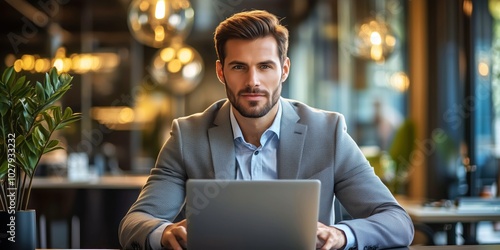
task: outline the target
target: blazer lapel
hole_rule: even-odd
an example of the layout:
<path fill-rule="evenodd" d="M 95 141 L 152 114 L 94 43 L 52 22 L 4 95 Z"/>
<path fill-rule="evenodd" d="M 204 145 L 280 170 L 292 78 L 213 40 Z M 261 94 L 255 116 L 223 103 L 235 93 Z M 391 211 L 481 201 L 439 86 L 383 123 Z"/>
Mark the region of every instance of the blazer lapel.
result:
<path fill-rule="evenodd" d="M 297 123 L 300 118 L 290 103 L 282 99 L 281 104 L 282 104 L 283 112 L 280 130 L 280 134 L 278 154 L 278 179 L 298 179 L 299 168 L 303 151 L 304 144 L 307 131 L 307 126 L 302 124 Z"/>
<path fill-rule="evenodd" d="M 229 110 L 230 106 L 229 101 L 226 101 L 220 109 L 214 121 L 215 126 L 208 130 L 209 136 L 209 140 L 215 175 L 215 179 L 226 179 L 230 180 L 236 178 L 235 153 L 232 129 L 230 123 Z"/>

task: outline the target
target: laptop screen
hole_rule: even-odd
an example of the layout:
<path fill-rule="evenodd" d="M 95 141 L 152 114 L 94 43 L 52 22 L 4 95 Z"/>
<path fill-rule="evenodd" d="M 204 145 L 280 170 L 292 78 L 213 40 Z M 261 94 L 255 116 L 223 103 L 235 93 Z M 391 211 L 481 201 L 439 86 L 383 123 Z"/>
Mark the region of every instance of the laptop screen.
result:
<path fill-rule="evenodd" d="M 316 180 L 283 180 L 249 181 L 227 180 L 188 180 L 186 192 L 186 210 L 188 241 L 188 250 L 205 249 L 315 249 L 319 204 L 320 181 Z"/>

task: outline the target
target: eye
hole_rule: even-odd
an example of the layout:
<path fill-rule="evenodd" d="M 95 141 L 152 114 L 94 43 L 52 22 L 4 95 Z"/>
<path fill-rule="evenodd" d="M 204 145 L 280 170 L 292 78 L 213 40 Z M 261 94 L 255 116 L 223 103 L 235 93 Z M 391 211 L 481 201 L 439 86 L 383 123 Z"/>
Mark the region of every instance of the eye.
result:
<path fill-rule="evenodd" d="M 269 65 L 267 64 L 264 64 L 260 65 L 260 68 L 263 69 L 269 69 L 273 68 Z"/>
<path fill-rule="evenodd" d="M 244 66 L 243 65 L 239 65 L 237 64 L 231 67 L 231 68 L 236 70 L 240 70 L 244 69 Z"/>

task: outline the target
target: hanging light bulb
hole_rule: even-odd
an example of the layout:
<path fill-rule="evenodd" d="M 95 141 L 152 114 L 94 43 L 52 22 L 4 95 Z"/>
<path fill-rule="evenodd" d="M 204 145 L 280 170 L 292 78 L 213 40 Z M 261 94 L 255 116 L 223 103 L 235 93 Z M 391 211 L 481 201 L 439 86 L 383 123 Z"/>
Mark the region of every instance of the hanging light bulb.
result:
<path fill-rule="evenodd" d="M 176 95 L 184 95 L 190 92 L 196 88 L 200 82 L 203 76 L 204 68 L 203 60 L 197 51 L 193 48 L 179 42 L 174 42 L 169 46 L 158 51 L 154 56 L 150 68 L 150 73 L 154 81 L 160 86 L 164 88 L 168 91 Z"/>
<path fill-rule="evenodd" d="M 155 7 L 155 18 L 160 20 L 164 18 L 165 18 L 166 7 L 165 4 L 165 0 L 158 0 Z"/>
<path fill-rule="evenodd" d="M 353 35 L 353 41 L 351 49 L 351 53 L 355 56 L 364 59 L 380 62 L 386 60 L 392 53 L 397 43 L 397 40 L 391 29 L 387 23 L 381 20 L 374 19 L 370 18 L 362 22 L 355 27 Z"/>
<path fill-rule="evenodd" d="M 133 0 L 130 5 L 128 15 L 128 23 L 129 29 L 136 40 L 148 46 L 158 48 L 164 47 L 168 45 L 174 37 L 178 37 L 185 38 L 191 30 L 194 18 L 194 12 L 188 0 Z"/>

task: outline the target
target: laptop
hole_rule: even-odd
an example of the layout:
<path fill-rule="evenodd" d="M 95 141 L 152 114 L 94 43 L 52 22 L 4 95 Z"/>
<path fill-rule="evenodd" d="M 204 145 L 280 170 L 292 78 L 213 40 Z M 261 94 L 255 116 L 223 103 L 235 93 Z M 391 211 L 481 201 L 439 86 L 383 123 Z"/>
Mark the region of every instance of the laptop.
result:
<path fill-rule="evenodd" d="M 279 180 L 257 181 L 221 180 L 205 180 L 197 179 L 187 181 L 186 197 L 187 245 L 187 250 L 234 249 L 250 249 L 254 250 L 279 249 L 293 250 L 316 249 L 316 233 L 319 207 L 320 185 L 319 180 Z"/>

